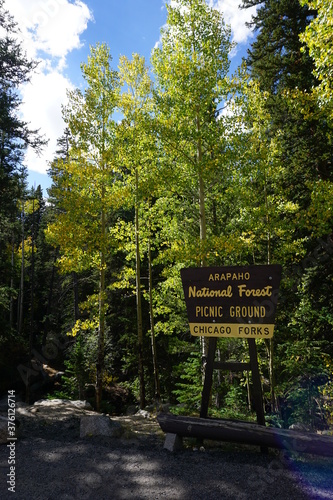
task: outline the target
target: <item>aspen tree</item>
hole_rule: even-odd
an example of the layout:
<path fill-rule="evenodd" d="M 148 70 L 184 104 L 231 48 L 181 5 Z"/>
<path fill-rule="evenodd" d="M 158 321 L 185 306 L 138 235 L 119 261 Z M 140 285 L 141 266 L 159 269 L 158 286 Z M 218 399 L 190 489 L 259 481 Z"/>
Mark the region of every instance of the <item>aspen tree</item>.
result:
<path fill-rule="evenodd" d="M 132 186 L 132 198 L 135 212 L 134 221 L 135 234 L 136 292 L 138 347 L 138 358 L 140 397 L 140 404 L 142 409 L 145 405 L 145 389 L 143 351 L 142 297 L 141 280 L 141 264 L 143 252 L 142 245 L 144 232 L 149 248 L 151 235 L 148 227 L 148 235 L 142 223 L 142 211 L 150 212 L 149 201 L 155 188 L 156 176 L 154 169 L 156 162 L 154 140 L 149 127 L 152 104 L 151 94 L 152 90 L 152 84 L 144 58 L 134 53 L 131 61 L 124 56 L 120 58 L 119 73 L 123 89 L 120 102 L 120 109 L 124 115 L 119 131 L 122 137 L 120 152 L 121 158 L 120 162 L 127 170 L 126 183 Z M 152 294 L 149 298 L 150 306 L 151 338 L 156 399 L 159 399 L 159 386 L 153 312 L 152 301 Z M 148 249 L 149 277 L 151 277 L 151 266 L 150 253 Z M 149 284 L 151 288 L 151 278 Z"/>
<path fill-rule="evenodd" d="M 207 261 L 207 230 L 206 209 L 207 187 L 212 179 L 217 183 L 217 172 L 223 173 L 223 156 L 225 148 L 225 133 L 224 120 L 219 111 L 228 96 L 230 85 L 227 76 L 229 68 L 229 54 L 232 47 L 230 28 L 226 26 L 220 12 L 207 6 L 205 0 L 180 0 L 167 6 L 168 12 L 167 25 L 162 29 L 160 46 L 155 48 L 152 55 L 152 62 L 156 80 L 156 115 L 157 129 L 162 144 L 171 161 L 171 166 L 177 165 L 173 172 L 177 192 L 192 185 L 198 204 L 198 219 L 199 241 L 198 248 L 201 266 L 205 266 Z M 206 342 L 203 342 L 203 356 L 207 354 Z"/>
<path fill-rule="evenodd" d="M 98 348 L 96 364 L 96 408 L 100 409 L 104 363 L 105 320 L 106 308 L 105 298 L 106 290 L 106 257 L 109 247 L 109 238 L 107 230 L 107 213 L 122 202 L 114 191 L 115 157 L 115 134 L 116 124 L 112 116 L 118 103 L 119 93 L 119 82 L 117 72 L 112 69 L 109 48 L 104 44 L 99 44 L 92 48 L 87 63 L 81 65 L 82 73 L 87 85 L 83 93 L 78 89 L 68 92 L 69 104 L 63 108 L 63 116 L 71 137 L 69 156 L 64 162 L 58 162 L 62 178 L 52 193 L 61 200 L 62 212 L 55 223 L 48 227 L 49 238 L 60 247 L 61 255 L 59 263 L 63 270 L 69 272 L 77 272 L 84 269 L 99 270 L 98 306 Z"/>

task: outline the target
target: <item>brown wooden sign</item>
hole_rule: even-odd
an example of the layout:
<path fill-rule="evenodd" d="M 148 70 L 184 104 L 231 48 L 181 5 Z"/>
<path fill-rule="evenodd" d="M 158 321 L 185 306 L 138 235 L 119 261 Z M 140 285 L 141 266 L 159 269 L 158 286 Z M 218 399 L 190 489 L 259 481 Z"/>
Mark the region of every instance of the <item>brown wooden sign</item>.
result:
<path fill-rule="evenodd" d="M 255 266 L 206 267 L 198 268 L 186 268 L 181 270 L 181 274 L 191 334 L 195 336 L 248 338 L 271 338 L 273 335 L 278 293 L 282 270 L 281 265 L 259 265 Z"/>

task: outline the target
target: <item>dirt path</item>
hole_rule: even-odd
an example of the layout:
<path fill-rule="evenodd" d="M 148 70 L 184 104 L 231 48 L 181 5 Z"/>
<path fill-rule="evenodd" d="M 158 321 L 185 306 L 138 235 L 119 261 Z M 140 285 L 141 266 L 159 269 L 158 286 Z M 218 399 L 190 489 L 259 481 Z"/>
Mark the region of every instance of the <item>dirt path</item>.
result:
<path fill-rule="evenodd" d="M 257 448 L 207 444 L 204 451 L 194 450 L 192 442 L 187 442 L 184 450 L 173 454 L 163 448 L 164 436 L 155 419 L 136 416 L 115 418 L 123 425 L 124 432 L 120 438 L 95 437 L 79 439 L 79 425 L 81 415 L 90 413 L 88 409 L 63 407 L 34 410 L 26 407 L 19 417 L 22 422 L 22 433 L 15 445 L 15 494 L 9 491 L 7 483 L 9 448 L 5 445 L 0 446 L 0 499 L 13 498 L 23 500 L 117 499 L 136 500 L 146 499 L 213 500 L 244 500 L 333 499 L 333 460 L 295 457 L 287 459 L 272 452 L 268 455 L 262 455 Z"/>

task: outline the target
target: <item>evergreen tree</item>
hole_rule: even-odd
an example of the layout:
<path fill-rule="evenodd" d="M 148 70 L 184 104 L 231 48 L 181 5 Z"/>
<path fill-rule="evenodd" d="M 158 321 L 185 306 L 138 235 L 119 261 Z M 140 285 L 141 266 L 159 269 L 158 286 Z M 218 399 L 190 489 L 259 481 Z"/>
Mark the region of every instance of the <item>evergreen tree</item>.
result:
<path fill-rule="evenodd" d="M 2 227 L 9 215 L 16 211 L 16 201 L 18 193 L 22 187 L 22 182 L 25 176 L 25 170 L 22 164 L 25 148 L 29 145 L 39 151 L 43 143 L 37 132 L 29 129 L 26 123 L 18 117 L 18 111 L 21 101 L 17 91 L 19 86 L 29 81 L 31 74 L 36 69 L 37 63 L 27 59 L 20 45 L 13 36 L 17 30 L 17 26 L 10 14 L 4 8 L 4 0 L 0 0 L 0 25 L 6 34 L 0 40 L 0 159 L 0 171 L 1 215 Z"/>
<path fill-rule="evenodd" d="M 18 29 L 14 19 L 4 7 L 4 0 L 0 0 L 0 24 L 3 34 L 0 40 L 0 284 L 0 307 L 1 329 L 8 333 L 9 329 L 13 326 L 13 298 L 15 283 L 13 272 L 13 259 L 14 251 L 20 240 L 20 226 L 18 222 L 19 200 L 23 201 L 25 194 L 25 186 L 26 170 L 22 163 L 24 158 L 24 152 L 27 146 L 31 146 L 38 152 L 45 142 L 41 138 L 37 131 L 30 130 L 27 124 L 18 117 L 21 102 L 18 92 L 18 86 L 29 81 L 31 74 L 36 68 L 37 63 L 28 59 L 24 53 L 20 44 L 16 41 L 15 36 Z M 7 271 L 12 268 L 12 273 Z"/>
<path fill-rule="evenodd" d="M 310 10 L 305 2 L 277 0 L 265 1 L 243 0 L 243 7 L 257 5 L 258 9 L 251 24 L 257 34 L 257 38 L 248 53 L 247 61 L 251 76 L 257 81 L 262 91 L 267 92 L 266 107 L 269 112 L 270 122 L 266 124 L 263 143 L 270 137 L 274 142 L 274 189 L 278 200 L 283 196 L 287 207 L 294 209 L 295 217 L 286 227 L 290 240 L 289 249 L 297 250 L 295 255 L 284 255 L 285 278 L 281 286 L 280 312 L 277 319 L 278 327 L 274 340 L 276 347 L 276 377 L 278 392 L 287 394 L 291 383 L 286 374 L 299 373 L 298 388 L 311 375 L 310 385 L 319 380 L 327 357 L 330 353 L 329 336 L 331 317 L 318 297 L 322 297 L 322 287 L 330 289 L 329 280 L 322 277 L 331 275 L 332 257 L 329 243 L 324 250 L 318 250 L 317 236 L 325 237 L 331 243 L 331 238 L 326 236 L 331 230 L 330 200 L 332 173 L 331 127 L 329 113 L 312 95 L 321 82 L 305 42 L 303 32 L 308 33 L 308 27 L 317 14 L 315 10 Z M 295 261 L 304 255 L 304 266 L 295 266 Z M 310 7 L 317 7 L 312 1 Z M 328 298 L 331 292 L 326 291 Z"/>
<path fill-rule="evenodd" d="M 259 80 L 262 90 L 268 91 L 275 95 L 281 93 L 282 89 L 298 87 L 304 89 L 310 89 L 314 82 L 312 73 L 313 63 L 306 52 L 301 52 L 302 43 L 298 35 L 303 32 L 310 21 L 312 13 L 305 7 L 301 7 L 299 0 L 272 0 L 268 1 L 254 0 L 243 0 L 243 9 L 257 4 L 258 10 L 249 24 L 257 34 L 256 40 L 252 44 L 248 52 L 247 63 L 251 70 L 251 76 Z"/>
<path fill-rule="evenodd" d="M 289 196 L 292 201 L 299 203 L 300 208 L 305 208 L 310 200 L 309 182 L 319 178 L 326 179 L 332 175 L 329 165 L 330 147 L 328 143 L 328 127 L 327 122 L 320 113 L 314 112 L 306 117 L 299 106 L 290 98 L 295 90 L 308 92 L 319 83 L 313 72 L 314 64 L 306 48 L 299 38 L 309 24 L 315 12 L 301 5 L 298 0 L 275 0 L 271 1 L 243 0 L 243 8 L 257 5 L 258 9 L 250 24 L 258 35 L 248 52 L 247 63 L 252 77 L 259 81 L 261 90 L 270 92 L 267 103 L 271 116 L 271 125 L 267 133 L 279 137 L 280 151 L 280 162 L 284 167 L 280 182 L 281 187 Z"/>

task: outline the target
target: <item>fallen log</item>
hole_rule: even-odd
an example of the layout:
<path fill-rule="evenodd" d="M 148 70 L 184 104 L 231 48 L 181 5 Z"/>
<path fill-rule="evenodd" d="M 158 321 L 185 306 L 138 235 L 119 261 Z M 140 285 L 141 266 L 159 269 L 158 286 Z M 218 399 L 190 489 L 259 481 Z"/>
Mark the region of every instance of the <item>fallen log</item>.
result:
<path fill-rule="evenodd" d="M 303 433 L 292 430 L 265 427 L 254 423 L 218 419 L 201 418 L 177 416 L 170 414 L 162 413 L 158 415 L 157 419 L 162 430 L 166 433 L 176 434 L 180 437 L 188 437 L 248 444 L 288 450 L 293 452 L 304 453 L 333 457 L 333 437 L 320 435 L 315 433 Z"/>

